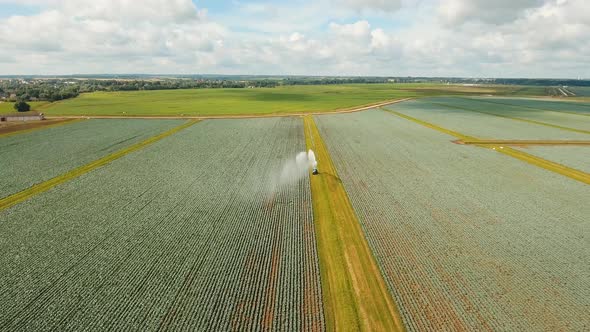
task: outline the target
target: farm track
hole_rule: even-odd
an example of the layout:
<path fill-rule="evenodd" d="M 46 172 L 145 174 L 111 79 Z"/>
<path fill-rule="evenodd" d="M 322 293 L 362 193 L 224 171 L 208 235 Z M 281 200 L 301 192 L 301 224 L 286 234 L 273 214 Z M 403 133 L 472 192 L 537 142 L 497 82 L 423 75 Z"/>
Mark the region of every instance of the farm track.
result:
<path fill-rule="evenodd" d="M 314 150 L 320 165 L 320 174 L 310 178 L 313 201 L 313 209 L 321 271 L 324 309 L 327 330 L 348 331 L 360 330 L 365 331 L 403 331 L 404 329 L 400 315 L 367 242 L 349 199 L 311 115 L 304 117 L 307 147 Z"/>
<path fill-rule="evenodd" d="M 460 106 L 447 104 L 438 102 L 428 102 L 428 103 L 439 106 L 452 109 L 458 109 L 466 111 L 489 115 L 528 123 L 544 126 L 578 133 L 586 134 L 590 135 L 590 131 L 563 126 L 557 125 L 550 123 L 528 119 L 521 118 L 502 114 L 499 114 L 495 112 L 477 110 Z"/>
<path fill-rule="evenodd" d="M 587 184 L 590 184 L 590 174 L 538 157 L 526 153 L 521 151 L 499 145 L 492 144 L 488 144 L 486 140 L 482 140 L 482 144 L 477 144 L 480 140 L 474 137 L 470 137 L 427 122 L 404 114 L 387 109 L 381 108 L 382 110 L 421 125 L 455 137 L 461 140 L 470 142 L 470 144 L 489 149 L 492 149 L 496 151 L 531 164 Z"/>
<path fill-rule="evenodd" d="M 0 199 L 0 211 L 10 207 L 28 199 L 40 193 L 47 191 L 56 186 L 72 179 L 76 178 L 97 168 L 105 165 L 130 153 L 143 148 L 148 145 L 174 134 L 200 121 L 201 120 L 192 120 L 182 125 L 152 137 L 148 139 L 108 155 L 85 165 L 79 167 L 59 176 L 35 185 L 25 190 Z"/>
<path fill-rule="evenodd" d="M 590 145 L 590 141 L 566 140 L 496 140 L 490 139 L 472 140 L 468 140 L 462 139 L 456 142 L 459 144 L 476 145 L 483 145 L 512 146 L 510 145 L 519 146 L 534 146 L 538 145 L 555 146 L 569 146 L 583 146 Z"/>
<path fill-rule="evenodd" d="M 243 119 L 262 118 L 285 117 L 291 117 L 311 115 L 332 114 L 350 113 L 362 111 L 411 100 L 415 98 L 406 98 L 402 99 L 397 99 L 350 108 L 318 112 L 304 112 L 269 114 L 222 115 L 216 116 L 70 116 L 66 115 L 62 116 L 55 116 L 47 115 L 46 119 L 118 119 L 187 119 L 203 120 L 218 119 Z"/>

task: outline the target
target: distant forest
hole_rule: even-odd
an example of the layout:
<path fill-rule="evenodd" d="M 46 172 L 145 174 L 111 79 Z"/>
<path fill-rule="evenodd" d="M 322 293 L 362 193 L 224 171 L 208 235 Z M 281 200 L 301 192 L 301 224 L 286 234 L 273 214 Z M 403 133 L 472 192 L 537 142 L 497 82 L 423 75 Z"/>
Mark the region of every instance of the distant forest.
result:
<path fill-rule="evenodd" d="M 56 101 L 75 97 L 82 93 L 100 91 L 129 91 L 152 90 L 218 88 L 254 88 L 271 87 L 290 85 L 320 85 L 355 84 L 413 83 L 487 84 L 545 86 L 590 86 L 590 80 L 556 79 L 512 79 L 425 77 L 328 77 L 306 76 L 230 76 L 208 75 L 191 75 L 179 76 L 161 75 L 157 76 L 147 75 L 97 75 L 90 77 L 74 75 L 70 76 L 47 77 L 31 76 L 10 76 L 0 77 L 0 99 L 14 101 Z"/>

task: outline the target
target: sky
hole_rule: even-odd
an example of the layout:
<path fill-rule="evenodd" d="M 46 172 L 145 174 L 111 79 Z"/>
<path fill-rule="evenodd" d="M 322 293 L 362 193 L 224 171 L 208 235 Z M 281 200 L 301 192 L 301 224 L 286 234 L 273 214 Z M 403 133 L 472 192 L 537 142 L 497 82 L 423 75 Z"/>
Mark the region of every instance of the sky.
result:
<path fill-rule="evenodd" d="M 0 75 L 121 74 L 190 74 L 416 76 L 568 78 L 590 78 L 590 0 L 289 0 L 224 1 L 209 0 L 0 0 Z"/>

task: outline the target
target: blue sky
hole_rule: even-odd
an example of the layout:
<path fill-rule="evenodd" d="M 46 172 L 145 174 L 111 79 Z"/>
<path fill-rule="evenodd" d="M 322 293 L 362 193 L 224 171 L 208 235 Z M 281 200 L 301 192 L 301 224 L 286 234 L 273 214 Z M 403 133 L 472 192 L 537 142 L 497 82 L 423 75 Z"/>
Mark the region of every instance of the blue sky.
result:
<path fill-rule="evenodd" d="M 586 0 L 328 0 L 296 0 L 287 2 L 274 0 L 238 1 L 188 0 L 0 0 L 0 74 L 139 73 L 164 73 L 341 75 L 511 77 L 590 77 L 590 9 Z"/>

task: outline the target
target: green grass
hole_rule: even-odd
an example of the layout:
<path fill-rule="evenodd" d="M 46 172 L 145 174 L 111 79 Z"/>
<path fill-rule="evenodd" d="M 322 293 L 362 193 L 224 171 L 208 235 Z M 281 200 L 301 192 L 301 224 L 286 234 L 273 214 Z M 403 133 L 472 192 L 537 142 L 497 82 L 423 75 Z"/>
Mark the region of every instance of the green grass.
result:
<path fill-rule="evenodd" d="M 13 107 L 14 103 L 10 102 L 0 102 L 0 114 L 15 113 L 16 111 Z M 49 103 L 44 101 L 42 102 L 28 102 L 31 106 L 31 110 L 37 110 L 40 106 L 48 104 Z"/>
<path fill-rule="evenodd" d="M 397 307 L 388 291 L 377 264 L 372 254 L 348 197 L 312 117 L 307 115 L 304 119 L 307 147 L 314 150 L 321 165 L 320 174 L 310 178 L 313 201 L 313 212 L 318 246 L 326 328 L 330 331 L 354 330 L 361 331 L 405 331 Z"/>
<path fill-rule="evenodd" d="M 459 94 L 465 95 L 498 94 L 506 94 L 514 90 L 514 87 L 472 87 L 448 85 L 418 84 L 358 84 L 356 85 L 306 86 L 286 86 L 274 88 L 239 89 L 204 89 L 119 92 L 102 92 L 83 94 L 77 98 L 46 105 L 40 109 L 48 115 L 92 115 L 115 116 L 119 115 L 154 116 L 158 115 L 165 116 L 189 115 L 194 116 L 208 115 L 281 114 L 299 112 L 316 112 L 350 108 L 387 100 L 421 96 Z"/>

